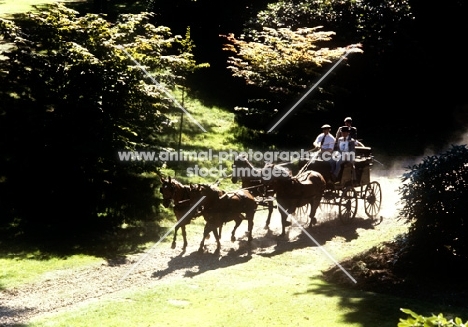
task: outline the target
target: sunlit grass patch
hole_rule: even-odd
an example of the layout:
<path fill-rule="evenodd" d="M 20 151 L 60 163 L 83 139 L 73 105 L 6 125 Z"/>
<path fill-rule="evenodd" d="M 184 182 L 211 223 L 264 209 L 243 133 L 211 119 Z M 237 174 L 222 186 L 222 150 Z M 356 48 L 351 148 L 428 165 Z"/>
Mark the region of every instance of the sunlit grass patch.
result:
<path fill-rule="evenodd" d="M 40 7 L 57 2 L 56 0 L 5 0 L 0 2 L 0 17 L 5 18 L 11 18 L 13 14 L 23 13 L 35 10 L 35 5 Z M 83 0 L 63 0 L 59 2 L 83 2 Z"/>
<path fill-rule="evenodd" d="M 54 257 L 43 259 L 43 253 L 37 251 L 35 252 L 27 253 L 25 257 L 17 257 L 17 254 L 11 253 L 10 258 L 0 258 L 0 288 L 11 288 L 19 285 L 36 281 L 42 277 L 48 272 L 66 269 L 72 269 L 78 267 L 95 264 L 102 261 L 102 259 L 93 256 L 85 255 L 74 255 L 66 258 Z"/>

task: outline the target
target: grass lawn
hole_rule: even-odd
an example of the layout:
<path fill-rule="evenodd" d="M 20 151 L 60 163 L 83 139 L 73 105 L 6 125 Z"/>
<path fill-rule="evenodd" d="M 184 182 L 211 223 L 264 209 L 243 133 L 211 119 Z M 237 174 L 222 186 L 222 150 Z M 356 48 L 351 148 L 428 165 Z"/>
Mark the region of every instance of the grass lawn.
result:
<path fill-rule="evenodd" d="M 462 314 L 460 309 L 439 306 L 429 303 L 356 290 L 347 290 L 325 282 L 319 277 L 318 268 L 329 263 L 325 257 L 315 255 L 311 252 L 303 251 L 299 254 L 295 252 L 288 252 L 274 257 L 260 257 L 221 269 L 209 270 L 202 274 L 178 279 L 169 283 L 164 281 L 154 282 L 145 289 L 124 291 L 64 313 L 51 315 L 34 320 L 30 326 L 84 326 L 201 326 L 314 326 L 396 326 L 399 319 L 405 317 L 400 308 L 410 308 L 417 312 L 438 313 L 441 309 L 446 314 Z"/>
<path fill-rule="evenodd" d="M 34 10 L 34 6 L 40 6 L 49 4 L 57 2 L 56 0 L 4 0 L 0 2 L 0 17 L 6 18 L 11 17 L 12 14 L 27 12 L 33 10 Z M 78 2 L 81 0 L 66 0 L 61 2 Z"/>

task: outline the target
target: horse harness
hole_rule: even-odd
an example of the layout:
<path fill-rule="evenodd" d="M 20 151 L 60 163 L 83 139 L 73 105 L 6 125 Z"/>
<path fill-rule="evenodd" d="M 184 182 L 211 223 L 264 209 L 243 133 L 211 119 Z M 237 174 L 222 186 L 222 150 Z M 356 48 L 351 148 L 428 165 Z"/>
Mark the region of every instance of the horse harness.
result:
<path fill-rule="evenodd" d="M 178 209 L 182 207 L 187 206 L 190 204 L 189 199 L 190 201 L 190 196 L 189 187 L 182 185 L 183 194 L 182 197 L 183 200 L 179 201 L 176 204 L 174 200 L 174 209 Z M 165 187 L 169 188 L 169 189 L 171 193 L 169 197 L 164 197 L 164 199 L 174 199 L 175 194 L 177 190 L 176 189 L 175 185 L 171 182 Z M 161 193 L 164 194 L 162 191 L 163 187 L 161 187 L 160 190 Z"/>

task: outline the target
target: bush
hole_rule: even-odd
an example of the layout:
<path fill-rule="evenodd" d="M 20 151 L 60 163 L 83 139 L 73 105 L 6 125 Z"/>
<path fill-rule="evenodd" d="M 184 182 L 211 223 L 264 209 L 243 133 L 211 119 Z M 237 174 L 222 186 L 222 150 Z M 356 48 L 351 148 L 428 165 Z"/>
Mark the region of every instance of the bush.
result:
<path fill-rule="evenodd" d="M 468 148 L 464 145 L 459 146 L 453 146 L 443 154 L 426 157 L 420 164 L 409 167 L 409 171 L 402 176 L 403 184 L 399 189 L 403 206 L 400 213 L 401 217 L 410 223 L 408 238 L 409 249 L 423 262 L 432 269 L 441 266 L 442 260 L 454 260 L 459 264 L 468 259 L 468 222 L 467 218 L 468 178 Z M 460 269 L 461 265 L 457 268 L 446 267 L 445 269 L 454 271 Z"/>

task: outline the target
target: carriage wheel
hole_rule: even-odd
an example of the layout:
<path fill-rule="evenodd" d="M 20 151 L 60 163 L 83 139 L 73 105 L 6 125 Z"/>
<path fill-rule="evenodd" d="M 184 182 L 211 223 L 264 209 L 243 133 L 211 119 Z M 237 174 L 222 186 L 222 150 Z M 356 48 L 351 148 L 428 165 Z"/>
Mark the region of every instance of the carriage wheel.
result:
<path fill-rule="evenodd" d="M 358 201 L 357 194 L 353 188 L 344 188 L 341 197 L 339 201 L 339 217 L 343 222 L 347 222 L 355 218 L 357 211 L 357 207 Z"/>
<path fill-rule="evenodd" d="M 327 190 L 323 195 L 322 200 L 320 203 L 319 209 L 321 213 L 321 218 L 326 221 L 327 220 L 332 220 L 336 218 L 337 209 L 336 206 L 336 196 L 337 196 L 336 192 L 331 190 Z"/>
<path fill-rule="evenodd" d="M 296 209 L 296 217 L 295 217 L 297 221 L 302 223 L 303 222 L 307 223 L 309 218 L 308 216 L 310 209 L 310 205 L 308 204 L 305 205 Z"/>
<path fill-rule="evenodd" d="M 372 219 L 376 218 L 376 217 L 380 211 L 382 197 L 380 184 L 374 181 L 368 184 L 367 185 L 364 192 L 364 201 L 365 211 L 368 217 Z"/>

